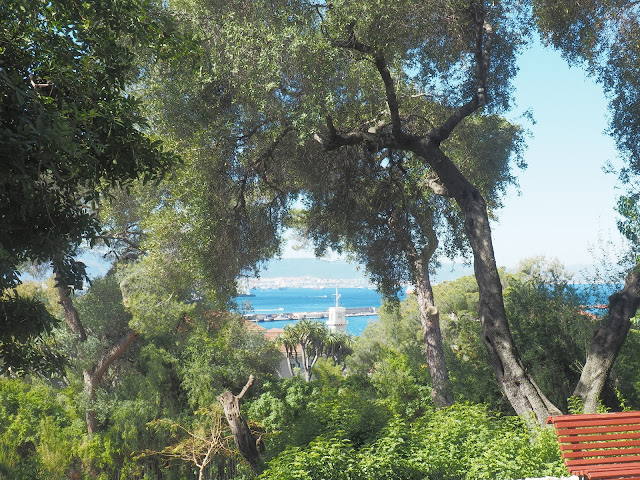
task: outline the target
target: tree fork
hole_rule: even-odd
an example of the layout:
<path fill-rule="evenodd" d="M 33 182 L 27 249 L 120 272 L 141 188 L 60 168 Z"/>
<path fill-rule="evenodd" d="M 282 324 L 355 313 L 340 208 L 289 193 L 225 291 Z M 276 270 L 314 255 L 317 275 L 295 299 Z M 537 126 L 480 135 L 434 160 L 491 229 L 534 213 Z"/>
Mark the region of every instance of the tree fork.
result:
<path fill-rule="evenodd" d="M 634 316 L 640 305 L 640 263 L 626 276 L 624 288 L 609 297 L 609 318 L 597 329 L 592 338 L 587 354 L 587 358 L 578 383 L 573 394 L 582 399 L 584 411 L 586 413 L 595 413 L 599 405 L 599 399 L 606 380 L 631 327 L 630 318 Z"/>
<path fill-rule="evenodd" d="M 251 375 L 240 393 L 236 397 L 231 391 L 227 391 L 217 397 L 224 410 L 225 416 L 233 434 L 235 443 L 241 455 L 250 465 L 254 471 L 259 472 L 262 468 L 262 459 L 258 450 L 258 439 L 253 435 L 240 411 L 239 403 L 255 380 L 255 376 Z"/>
<path fill-rule="evenodd" d="M 95 391 L 106 372 L 113 362 L 123 354 L 140 334 L 133 330 L 128 330 L 108 351 L 104 352 L 94 364 L 89 369 L 83 369 L 84 390 L 88 404 L 85 411 L 85 417 L 87 428 L 87 433 L 91 436 L 97 429 L 97 422 L 93 405 L 95 398 Z M 78 335 L 78 340 L 82 343 L 87 341 L 86 331 L 71 297 L 71 290 L 65 282 L 61 267 L 54 265 L 56 284 L 65 319 L 71 331 Z"/>

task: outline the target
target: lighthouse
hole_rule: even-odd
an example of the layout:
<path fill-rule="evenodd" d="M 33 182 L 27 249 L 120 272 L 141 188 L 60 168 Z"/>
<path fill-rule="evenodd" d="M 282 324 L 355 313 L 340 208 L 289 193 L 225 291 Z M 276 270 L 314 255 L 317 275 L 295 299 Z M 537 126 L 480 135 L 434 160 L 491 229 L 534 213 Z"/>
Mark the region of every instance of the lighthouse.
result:
<path fill-rule="evenodd" d="M 346 327 L 348 322 L 346 320 L 346 311 L 345 307 L 339 306 L 339 300 L 340 296 L 338 293 L 338 289 L 336 286 L 336 303 L 335 307 L 329 307 L 329 318 L 326 324 L 330 332 L 337 332 L 346 333 Z"/>

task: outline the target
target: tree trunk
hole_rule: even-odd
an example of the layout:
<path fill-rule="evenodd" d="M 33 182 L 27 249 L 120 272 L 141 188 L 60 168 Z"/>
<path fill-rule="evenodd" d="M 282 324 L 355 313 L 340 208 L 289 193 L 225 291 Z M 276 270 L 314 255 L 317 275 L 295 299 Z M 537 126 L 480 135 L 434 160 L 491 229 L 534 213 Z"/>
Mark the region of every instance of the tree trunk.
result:
<path fill-rule="evenodd" d="M 78 313 L 73 304 L 71 296 L 71 290 L 67 284 L 60 268 L 54 264 L 55 282 L 66 323 L 71 331 L 78 335 L 79 342 L 84 342 L 87 338 L 86 333 Z"/>
<path fill-rule="evenodd" d="M 445 362 L 439 318 L 439 313 L 434 304 L 434 299 L 427 266 L 417 261 L 416 289 L 420 319 L 422 325 L 425 354 L 432 382 L 432 389 L 431 396 L 435 406 L 439 408 L 453 405 L 453 399 L 448 372 Z"/>
<path fill-rule="evenodd" d="M 351 145 L 366 144 L 376 152 L 383 148 L 400 149 L 413 152 L 431 167 L 442 183 L 437 193 L 446 194 L 454 198 L 464 217 L 464 229 L 474 256 L 474 269 L 479 288 L 479 314 L 482 325 L 482 335 L 500 386 L 518 415 L 528 418 L 533 414 L 538 423 L 544 423 L 548 414 L 561 413 L 544 395 L 527 373 L 521 361 L 510 332 L 503 301 L 502 288 L 494 256 L 486 203 L 480 192 L 471 184 L 443 152 L 440 147 L 462 121 L 487 103 L 487 81 L 494 34 L 483 2 L 472 2 L 471 6 L 474 11 L 476 35 L 474 54 L 477 75 L 475 90 L 472 98 L 454 111 L 439 127 L 434 127 L 424 135 L 412 135 L 403 130 L 401 113 L 393 79 L 382 50 L 359 42 L 352 30 L 348 40 L 331 42 L 336 47 L 356 50 L 370 57 L 374 62 L 384 84 L 391 121 L 391 131 L 380 129 L 356 129 L 346 132 L 337 130 L 330 115 L 326 119 L 329 137 L 316 132 L 313 137 L 327 152 Z"/>
<path fill-rule="evenodd" d="M 107 351 L 103 353 L 95 364 L 89 370 L 83 370 L 84 385 L 84 389 L 88 404 L 85 415 L 87 426 L 87 430 L 90 435 L 94 433 L 97 428 L 97 424 L 94 407 L 96 388 L 100 383 L 106 372 L 116 359 L 120 357 L 135 340 L 139 335 L 137 331 L 129 330 Z"/>
<path fill-rule="evenodd" d="M 228 391 L 219 396 L 218 400 L 224 408 L 225 415 L 234 437 L 234 441 L 242 457 L 250 464 L 254 471 L 259 472 L 262 467 L 262 459 L 259 453 L 257 445 L 257 439 L 254 437 L 240 411 L 239 402 L 254 382 L 254 376 L 250 375 L 248 382 L 243 388 L 239 395 L 235 396 L 232 392 Z"/>
<path fill-rule="evenodd" d="M 631 325 L 630 318 L 634 316 L 640 305 L 640 263 L 627 275 L 624 288 L 609 297 L 609 318 L 596 331 L 591 341 L 585 365 L 582 370 L 580 378 L 573 395 L 582 398 L 584 413 L 595 413 L 598 407 L 600 396 L 609 373 L 626 338 Z"/>
<path fill-rule="evenodd" d="M 525 418 L 533 414 L 537 423 L 544 424 L 548 416 L 561 413 L 558 409 L 547 399 L 527 372 L 520 358 L 509 328 L 505 310 L 501 283 L 495 259 L 486 204 L 481 194 L 460 172 L 453 163 L 439 148 L 439 144 L 429 141 L 422 141 L 413 149 L 430 164 L 450 194 L 455 199 L 465 218 L 464 228 L 474 256 L 474 270 L 479 290 L 479 300 L 478 311 L 482 327 L 482 337 L 501 388 L 517 414 Z"/>
<path fill-rule="evenodd" d="M 87 427 L 87 431 L 89 435 L 94 434 L 97 428 L 97 423 L 94 406 L 95 398 L 95 391 L 107 370 L 113 363 L 133 342 L 138 337 L 139 333 L 129 329 L 108 351 L 103 353 L 100 357 L 89 369 L 83 370 L 84 392 L 88 403 L 86 408 L 85 415 Z M 54 265 L 55 276 L 56 280 L 56 286 L 66 322 L 72 332 L 77 333 L 79 342 L 85 342 L 87 338 L 86 332 L 70 295 L 71 291 L 64 280 L 61 270 Z"/>
<path fill-rule="evenodd" d="M 300 345 L 301 348 L 302 366 L 305 381 L 310 383 L 311 377 L 311 368 L 308 363 L 309 361 L 308 356 L 307 347 L 301 340 Z"/>

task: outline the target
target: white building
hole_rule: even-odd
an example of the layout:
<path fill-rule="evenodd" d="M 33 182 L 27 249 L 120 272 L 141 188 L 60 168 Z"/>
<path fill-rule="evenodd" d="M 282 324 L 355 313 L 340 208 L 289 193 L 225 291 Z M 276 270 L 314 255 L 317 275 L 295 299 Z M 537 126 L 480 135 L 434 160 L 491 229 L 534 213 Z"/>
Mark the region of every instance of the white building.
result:
<path fill-rule="evenodd" d="M 337 286 L 336 288 L 336 307 L 329 307 L 329 318 L 326 323 L 327 327 L 330 332 L 337 332 L 346 333 L 347 320 L 346 319 L 346 311 L 345 307 L 339 306 L 339 301 L 340 295 L 339 296 Z"/>

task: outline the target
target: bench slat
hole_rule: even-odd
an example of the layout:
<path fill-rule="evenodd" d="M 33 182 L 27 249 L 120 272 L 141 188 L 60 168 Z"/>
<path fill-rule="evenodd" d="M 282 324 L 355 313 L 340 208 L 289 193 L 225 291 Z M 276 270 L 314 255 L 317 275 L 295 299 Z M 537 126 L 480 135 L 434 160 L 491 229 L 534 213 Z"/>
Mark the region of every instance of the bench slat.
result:
<path fill-rule="evenodd" d="M 609 433 L 600 435 L 596 434 L 590 435 L 566 435 L 558 433 L 558 441 L 563 444 L 563 446 L 571 447 L 571 444 L 576 443 L 609 440 L 640 439 L 640 431 L 638 432 L 614 433 Z"/>
<path fill-rule="evenodd" d="M 579 475 L 586 475 L 591 479 L 598 479 L 602 480 L 611 479 L 624 479 L 628 480 L 633 479 L 640 479 L 639 468 L 640 470 L 640 464 L 636 464 L 630 467 L 626 466 L 623 467 L 619 466 L 615 468 L 596 468 L 580 472 Z"/>
<path fill-rule="evenodd" d="M 586 420 L 601 419 L 613 416 L 620 419 L 625 419 L 629 418 L 640 417 L 640 411 L 633 411 L 631 412 L 621 412 L 607 413 L 585 414 L 581 414 L 577 415 L 573 414 L 568 414 L 549 417 L 547 420 L 547 423 L 552 423 L 561 422 L 567 420 L 571 420 L 575 421 L 577 416 L 582 420 Z"/>
<path fill-rule="evenodd" d="M 631 462 L 640 462 L 640 456 L 629 456 L 627 457 L 613 457 L 589 458 L 585 458 L 574 460 L 569 459 L 564 461 L 567 466 L 579 465 L 583 466 L 588 465 L 619 464 Z"/>
<path fill-rule="evenodd" d="M 584 442 L 580 444 L 566 444 L 561 447 L 561 451 L 572 452 L 580 452 L 589 453 L 586 451 L 593 451 L 593 455 L 599 454 L 600 455 L 606 455 L 611 454 L 610 450 L 623 448 L 629 453 L 634 453 L 638 449 L 630 447 L 640 447 L 640 441 L 613 441 L 611 442 Z"/>
<path fill-rule="evenodd" d="M 590 434 L 605 433 L 609 431 L 618 432 L 629 432 L 640 431 L 640 420 L 638 425 L 627 425 L 622 428 L 606 427 L 596 428 L 598 427 L 578 428 L 564 429 L 556 427 L 556 431 L 557 431 L 559 435 L 586 434 Z"/>
<path fill-rule="evenodd" d="M 562 452 L 562 458 L 595 458 L 600 459 L 615 456 L 620 462 L 632 455 L 640 455 L 640 449 L 613 449 L 611 450 L 602 450 L 580 451 L 572 451 Z"/>

